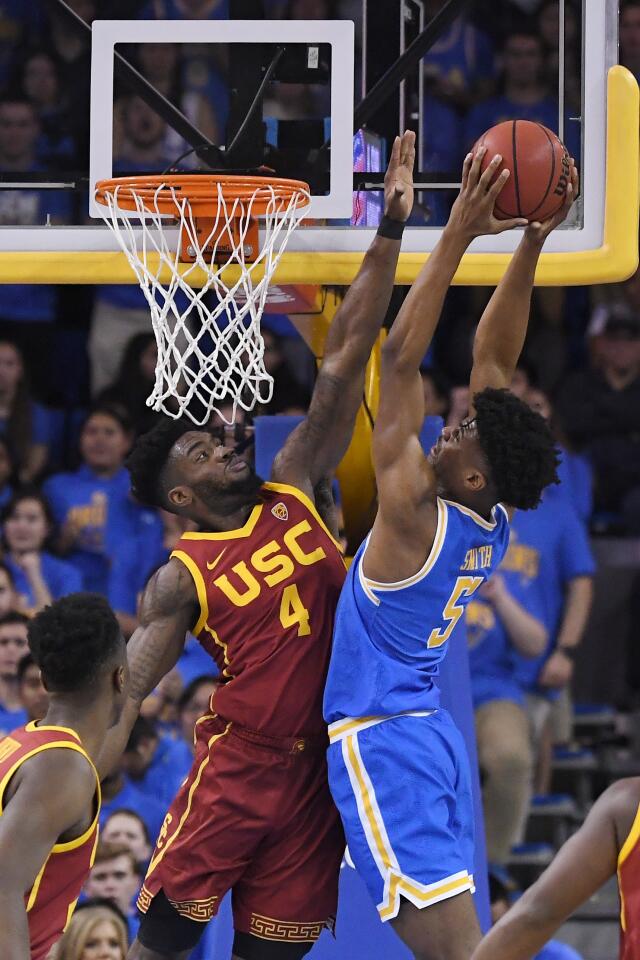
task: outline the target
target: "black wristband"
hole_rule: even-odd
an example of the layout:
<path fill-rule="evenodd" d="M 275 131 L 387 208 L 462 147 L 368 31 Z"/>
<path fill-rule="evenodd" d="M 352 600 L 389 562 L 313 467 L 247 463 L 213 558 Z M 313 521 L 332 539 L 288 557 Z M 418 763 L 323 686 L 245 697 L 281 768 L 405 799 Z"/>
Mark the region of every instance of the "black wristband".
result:
<path fill-rule="evenodd" d="M 395 220 L 384 215 L 381 220 L 380 224 L 377 231 L 377 235 L 384 238 L 396 240 L 402 239 L 404 230 L 406 225 L 405 222 Z"/>
<path fill-rule="evenodd" d="M 578 646 L 567 647 L 565 646 L 561 646 L 556 648 L 556 652 L 560 652 L 562 654 L 568 659 L 574 663 L 576 661 L 578 653 Z"/>

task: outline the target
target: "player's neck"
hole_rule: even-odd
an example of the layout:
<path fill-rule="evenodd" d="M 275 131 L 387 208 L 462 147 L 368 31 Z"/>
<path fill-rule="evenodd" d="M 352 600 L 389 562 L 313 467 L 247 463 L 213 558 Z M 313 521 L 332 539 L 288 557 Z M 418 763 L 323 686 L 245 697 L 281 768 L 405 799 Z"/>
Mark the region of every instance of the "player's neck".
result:
<path fill-rule="evenodd" d="M 50 703 L 45 717 L 39 722 L 39 726 L 52 726 L 65 727 L 74 731 L 79 737 L 85 750 L 93 760 L 97 758 L 103 746 L 107 731 L 111 724 L 112 704 L 104 704 L 99 700 L 95 702 L 69 694 L 50 694 Z"/>
<path fill-rule="evenodd" d="M 244 527 L 256 504 L 255 500 L 238 505 L 230 504 L 230 512 L 221 513 L 216 511 L 207 511 L 207 515 L 198 520 L 201 529 L 213 532 L 226 532 L 235 530 Z"/>

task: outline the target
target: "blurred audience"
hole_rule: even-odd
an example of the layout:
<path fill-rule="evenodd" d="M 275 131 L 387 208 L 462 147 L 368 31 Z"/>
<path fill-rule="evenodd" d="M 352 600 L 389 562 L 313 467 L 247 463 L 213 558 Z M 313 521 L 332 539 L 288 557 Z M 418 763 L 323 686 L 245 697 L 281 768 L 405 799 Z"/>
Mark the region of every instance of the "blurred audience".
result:
<path fill-rule="evenodd" d="M 19 662 L 17 670 L 17 677 L 20 702 L 29 722 L 40 720 L 45 716 L 48 706 L 48 695 L 42 681 L 40 669 L 30 653 L 26 653 Z"/>
<path fill-rule="evenodd" d="M 77 909 L 63 936 L 54 949 L 51 960 L 125 960 L 128 947 L 128 932 L 124 922 L 116 911 L 106 906 L 89 906 Z"/>
<path fill-rule="evenodd" d="M 15 494 L 3 512 L 3 539 L 6 552 L 5 561 L 10 571 L 22 607 L 33 614 L 64 595 L 82 590 L 82 578 L 75 566 L 54 556 L 45 548 L 52 533 L 53 519 L 48 502 L 36 488 L 26 488 Z"/>
<path fill-rule="evenodd" d="M 126 774 L 140 792 L 156 799 L 168 808 L 192 764 L 192 753 L 186 743 L 160 734 L 154 723 L 147 718 L 141 716 L 136 720 L 125 749 L 122 764 Z"/>
<path fill-rule="evenodd" d="M 154 387 L 157 352 L 155 337 L 150 331 L 133 335 L 126 345 L 117 374 L 113 382 L 102 391 L 96 399 L 96 405 L 113 404 L 119 406 L 125 411 L 136 436 L 150 430 L 159 419 L 159 415 L 145 404 Z"/>
<path fill-rule="evenodd" d="M 209 675 L 205 675 L 196 678 L 187 685 L 180 696 L 177 704 L 180 735 L 182 740 L 188 747 L 193 756 L 195 746 L 194 741 L 194 729 L 197 722 L 200 718 L 211 712 L 211 698 L 216 688 L 217 682 L 216 677 Z"/>
<path fill-rule="evenodd" d="M 31 394 L 20 350 L 12 342 L 0 341 L 0 433 L 6 438 L 7 446 L 4 452 L 12 451 L 12 467 L 21 483 L 29 483 L 39 478 L 47 463 L 52 437 L 51 412 L 34 400 Z"/>
<path fill-rule="evenodd" d="M 129 940 L 133 940 L 139 925 L 139 919 L 135 906 L 135 900 L 141 885 L 141 880 L 136 859 L 129 847 L 122 844 L 112 844 L 102 840 L 98 844 L 94 862 L 82 892 L 87 896 L 102 898 L 113 902 L 127 919 Z"/>
<path fill-rule="evenodd" d="M 29 618 L 22 613 L 10 611 L 0 616 L 0 737 L 27 722 L 27 713 L 21 701 L 18 673 L 18 667 L 21 660 L 28 652 L 27 633 Z"/>
<path fill-rule="evenodd" d="M 640 0 L 622 0 L 620 7 L 619 42 L 620 63 L 631 71 L 638 80 L 640 80 Z"/>
<path fill-rule="evenodd" d="M 135 811 L 122 808 L 115 811 L 107 818 L 101 831 L 101 837 L 105 843 L 117 846 L 124 846 L 129 849 L 141 867 L 146 867 L 151 856 L 152 851 L 151 842 L 146 823 Z"/>
<path fill-rule="evenodd" d="M 491 93 L 494 84 L 495 70 L 495 57 L 493 44 L 489 37 L 471 23 L 460 16 L 452 25 L 434 44 L 424 59 L 424 73 L 428 91 L 457 108 L 465 107 Z M 445 4 L 445 0 L 427 0 L 427 14 L 429 18 L 435 16 Z"/>

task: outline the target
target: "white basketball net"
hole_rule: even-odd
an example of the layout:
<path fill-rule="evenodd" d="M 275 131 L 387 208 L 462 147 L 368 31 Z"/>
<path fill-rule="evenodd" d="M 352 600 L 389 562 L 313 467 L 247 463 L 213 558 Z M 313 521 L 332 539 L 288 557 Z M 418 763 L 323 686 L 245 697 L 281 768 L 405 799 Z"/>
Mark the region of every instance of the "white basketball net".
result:
<path fill-rule="evenodd" d="M 153 201 L 137 196 L 131 185 L 104 191 L 105 222 L 111 228 L 136 275 L 149 306 L 158 350 L 154 390 L 147 400 L 147 405 L 172 417 L 188 416 L 197 426 L 206 424 L 215 410 L 225 422 L 234 422 L 238 406 L 247 411 L 270 401 L 273 391 L 273 380 L 264 367 L 264 346 L 260 326 L 271 279 L 291 235 L 301 220 L 311 198 L 305 190 L 283 199 L 267 182 L 259 184 L 262 197 L 270 190 L 266 212 L 261 218 L 261 250 L 254 262 L 246 262 L 244 247 L 256 194 L 250 200 L 224 198 L 222 184 L 217 184 L 218 197 L 210 202 L 214 225 L 208 237 L 199 239 L 189 199 L 173 187 L 162 184 L 155 190 Z M 169 191 L 180 233 L 176 250 L 170 249 L 166 208 Z M 240 240 L 228 254 L 217 250 L 230 240 L 231 232 L 218 236 L 225 223 L 230 226 L 237 217 Z M 124 215 L 117 198 L 121 189 L 134 198 L 138 216 Z M 178 255 L 184 237 L 195 260 L 191 265 L 181 262 Z M 225 281 L 225 269 L 239 266 L 241 275 L 231 287 Z M 200 289 L 192 287 L 188 281 L 203 270 L 206 280 Z M 231 421 L 226 418 L 220 408 L 231 403 L 234 409 Z M 159 210 L 159 197 L 162 191 L 164 217 Z"/>

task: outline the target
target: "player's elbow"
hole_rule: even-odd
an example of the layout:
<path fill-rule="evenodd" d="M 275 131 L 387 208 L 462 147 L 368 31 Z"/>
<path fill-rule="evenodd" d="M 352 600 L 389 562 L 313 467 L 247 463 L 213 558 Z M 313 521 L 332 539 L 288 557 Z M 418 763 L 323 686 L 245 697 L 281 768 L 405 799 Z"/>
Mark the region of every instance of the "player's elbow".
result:
<path fill-rule="evenodd" d="M 400 377 L 416 373 L 416 366 L 415 359 L 410 357 L 403 343 L 398 341 L 391 335 L 383 345 L 381 351 L 381 371 L 383 376 L 393 375 L 395 377 Z"/>

